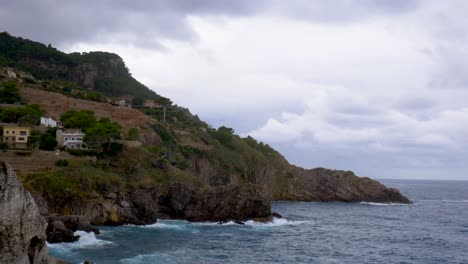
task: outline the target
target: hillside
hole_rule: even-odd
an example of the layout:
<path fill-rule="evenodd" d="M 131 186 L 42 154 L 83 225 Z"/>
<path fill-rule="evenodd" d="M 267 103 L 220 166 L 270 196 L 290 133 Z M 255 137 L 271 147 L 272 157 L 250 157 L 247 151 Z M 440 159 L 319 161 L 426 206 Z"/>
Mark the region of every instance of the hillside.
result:
<path fill-rule="evenodd" d="M 121 57 L 113 53 L 101 52 L 77 53 L 67 54 L 56 49 L 51 46 L 25 39 L 13 37 L 6 32 L 0 33 L 0 66 L 6 66 L 19 69 L 32 75 L 34 78 L 42 80 L 57 80 L 74 82 L 85 89 L 95 91 L 110 97 L 131 98 L 154 99 L 159 97 L 157 94 L 133 78 Z"/>
<path fill-rule="evenodd" d="M 356 202 L 360 201 L 409 203 L 408 199 L 394 189 L 388 188 L 370 178 L 362 178 L 349 171 L 337 171 L 321 168 L 307 170 L 292 165 L 279 153 L 268 145 L 249 137 L 243 138 L 235 134 L 234 130 L 228 127 L 212 128 L 184 108 L 174 105 L 168 98 L 155 98 L 167 110 L 165 115 L 162 108 L 142 108 L 138 110 L 115 106 L 108 103 L 76 98 L 64 88 L 83 84 L 75 75 L 83 60 L 94 65 L 109 63 L 109 58 L 115 58 L 115 65 L 124 70 L 105 73 L 99 69 L 93 79 L 110 78 L 117 80 L 129 77 L 126 67 L 117 55 L 92 56 L 93 60 L 83 59 L 86 55 L 72 54 L 68 55 L 41 44 L 21 39 L 17 39 L 3 33 L 0 42 L 5 67 L 0 67 L 0 84 L 10 80 L 19 84 L 21 96 L 25 103 L 38 105 L 45 115 L 58 118 L 69 110 L 91 110 L 99 118 L 106 117 L 120 125 L 121 138 L 130 137 L 130 130 L 138 131 L 132 140 L 141 142 L 143 147 L 125 147 L 93 161 L 82 159 L 69 158 L 69 164 L 45 171 L 21 172 L 21 168 L 16 167 L 27 189 L 34 194 L 43 210 L 62 215 L 84 215 L 96 224 L 149 223 L 160 217 L 182 218 L 193 220 L 244 220 L 250 218 L 264 218 L 269 216 L 269 200 L 333 201 Z M 89 83 L 89 88 L 111 95 L 110 90 L 102 89 L 95 81 Z M 111 91 L 119 91 L 125 87 L 125 82 L 116 82 L 109 85 Z M 40 52 L 20 46 L 2 43 L 22 43 L 28 47 L 41 47 Z M 129 95 L 136 90 L 128 90 Z M 29 50 L 25 56 L 23 50 Z M 59 78 L 52 81 L 47 78 Z"/>

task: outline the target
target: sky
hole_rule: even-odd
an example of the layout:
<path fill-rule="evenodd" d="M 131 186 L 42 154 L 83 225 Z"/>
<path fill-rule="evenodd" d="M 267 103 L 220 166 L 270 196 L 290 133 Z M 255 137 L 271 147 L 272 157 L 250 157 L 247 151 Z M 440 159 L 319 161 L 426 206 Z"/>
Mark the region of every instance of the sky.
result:
<path fill-rule="evenodd" d="M 236 0 L 146 0 L 136 1 L 114 0 L 72 1 L 50 0 L 2 0 L 0 4 L 0 30 L 55 46 L 67 52 L 100 50 L 118 53 L 125 61 L 134 77 L 158 93 L 189 109 L 215 128 L 222 125 L 231 127 L 242 136 L 250 135 L 275 147 L 292 163 L 306 168 L 319 167 L 352 170 L 359 175 L 374 178 L 468 180 L 468 15 L 468 1 L 412 0 Z"/>

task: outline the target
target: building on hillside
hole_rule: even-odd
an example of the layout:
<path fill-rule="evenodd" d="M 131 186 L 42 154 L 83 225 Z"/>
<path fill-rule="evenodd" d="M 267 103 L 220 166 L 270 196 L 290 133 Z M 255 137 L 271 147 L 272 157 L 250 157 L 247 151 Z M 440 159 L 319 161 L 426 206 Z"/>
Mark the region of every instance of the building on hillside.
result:
<path fill-rule="evenodd" d="M 145 100 L 143 104 L 144 107 L 153 108 L 160 108 L 161 106 L 161 105 L 157 103 L 152 100 Z"/>
<path fill-rule="evenodd" d="M 30 134 L 31 128 L 27 127 L 22 127 L 15 124 L 6 124 L 2 126 L 2 142 L 8 144 L 9 147 L 16 148 L 27 148 L 27 145 Z"/>
<path fill-rule="evenodd" d="M 113 103 L 113 105 L 118 106 L 122 108 L 127 107 L 127 108 L 131 108 L 132 107 L 128 104 L 127 104 L 125 99 L 121 99 L 123 100 L 118 100 Z"/>
<path fill-rule="evenodd" d="M 61 127 L 61 123 L 51 118 L 47 117 L 41 117 L 40 121 L 40 125 L 43 126 L 55 128 L 56 127 Z"/>
<path fill-rule="evenodd" d="M 68 129 L 64 130 L 59 128 L 56 132 L 56 138 L 59 147 L 64 147 L 68 149 L 83 149 L 84 147 L 83 138 L 84 140 L 85 134 L 79 129 Z"/>

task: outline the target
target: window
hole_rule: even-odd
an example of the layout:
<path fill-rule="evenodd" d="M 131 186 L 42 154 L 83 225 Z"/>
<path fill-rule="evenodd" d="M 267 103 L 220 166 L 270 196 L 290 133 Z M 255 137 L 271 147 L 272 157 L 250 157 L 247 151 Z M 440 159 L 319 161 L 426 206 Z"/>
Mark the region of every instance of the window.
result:
<path fill-rule="evenodd" d="M 65 138 L 66 141 L 70 139 L 66 137 Z"/>
<path fill-rule="evenodd" d="M 9 134 L 10 131 L 8 130 L 7 129 L 6 134 Z"/>
<path fill-rule="evenodd" d="M 72 140 L 75 140 L 75 138 L 72 138 Z"/>
<path fill-rule="evenodd" d="M 14 131 L 13 129 L 12 134 L 15 134 L 15 130 Z"/>
<path fill-rule="evenodd" d="M 24 141 L 26 139 L 24 137 L 20 137 L 19 136 L 18 141 Z"/>
<path fill-rule="evenodd" d="M 26 135 L 28 133 L 25 131 L 20 131 L 20 135 Z"/>

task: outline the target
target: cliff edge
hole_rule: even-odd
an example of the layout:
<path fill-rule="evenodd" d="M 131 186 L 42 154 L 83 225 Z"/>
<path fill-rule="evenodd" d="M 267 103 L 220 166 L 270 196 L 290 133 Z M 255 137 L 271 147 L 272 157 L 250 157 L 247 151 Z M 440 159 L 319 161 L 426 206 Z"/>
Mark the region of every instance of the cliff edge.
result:
<path fill-rule="evenodd" d="M 47 246 L 45 242 L 46 236 L 45 231 L 47 226 L 47 222 L 39 213 L 39 211 L 30 193 L 24 189 L 22 185 L 18 180 L 12 168 L 7 163 L 1 162 L 0 167 L 0 263 L 16 264 L 55 263 L 66 263 L 49 256 Z"/>

